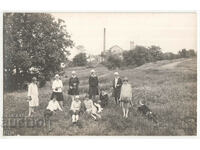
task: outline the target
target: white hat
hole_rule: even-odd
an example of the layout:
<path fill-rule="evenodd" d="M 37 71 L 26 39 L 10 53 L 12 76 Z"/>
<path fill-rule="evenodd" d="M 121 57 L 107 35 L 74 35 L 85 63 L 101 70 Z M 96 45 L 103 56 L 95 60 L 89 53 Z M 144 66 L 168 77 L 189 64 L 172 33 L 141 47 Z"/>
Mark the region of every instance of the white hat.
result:
<path fill-rule="evenodd" d="M 117 72 L 115 72 L 114 75 L 119 75 L 119 73 Z"/>
<path fill-rule="evenodd" d="M 72 71 L 72 74 L 76 74 L 76 72 L 74 71 Z"/>
<path fill-rule="evenodd" d="M 75 97 L 75 99 L 79 99 L 80 98 L 77 94 Z"/>
<path fill-rule="evenodd" d="M 92 69 L 90 72 L 93 73 L 96 71 Z"/>
<path fill-rule="evenodd" d="M 59 74 L 56 74 L 55 77 L 59 77 Z"/>

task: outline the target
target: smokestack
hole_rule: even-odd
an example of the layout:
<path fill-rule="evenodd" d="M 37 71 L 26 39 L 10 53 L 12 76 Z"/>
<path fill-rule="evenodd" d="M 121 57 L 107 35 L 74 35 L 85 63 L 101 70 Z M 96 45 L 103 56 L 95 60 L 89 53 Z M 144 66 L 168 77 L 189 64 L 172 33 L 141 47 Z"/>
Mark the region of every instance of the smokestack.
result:
<path fill-rule="evenodd" d="M 106 28 L 104 28 L 104 35 L 103 48 L 104 53 L 106 49 Z"/>

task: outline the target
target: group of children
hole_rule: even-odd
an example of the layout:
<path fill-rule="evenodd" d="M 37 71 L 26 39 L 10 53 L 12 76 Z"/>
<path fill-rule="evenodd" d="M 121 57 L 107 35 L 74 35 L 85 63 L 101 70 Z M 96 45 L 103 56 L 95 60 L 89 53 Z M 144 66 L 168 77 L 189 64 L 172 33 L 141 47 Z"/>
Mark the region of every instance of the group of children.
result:
<path fill-rule="evenodd" d="M 83 107 L 84 107 L 86 113 L 90 116 L 95 120 L 100 119 L 101 117 L 100 113 L 102 112 L 104 107 L 108 104 L 108 94 L 103 90 L 101 90 L 100 94 L 99 98 L 100 97 L 99 101 L 95 101 L 95 102 L 89 98 L 88 94 L 86 94 L 83 98 L 83 104 L 80 99 L 81 99 L 80 96 L 76 95 L 72 100 L 70 108 L 71 117 L 72 119 L 72 123 L 75 124 L 78 122 L 82 106 Z M 45 121 L 49 120 L 49 119 L 54 113 L 57 110 L 63 111 L 56 99 L 57 99 L 57 96 L 55 94 L 52 98 L 52 100 L 50 100 L 46 109 L 44 112 L 44 115 Z"/>
<path fill-rule="evenodd" d="M 108 101 L 109 97 L 105 90 L 101 90 L 99 94 L 99 99 L 97 100 L 92 100 L 88 94 L 87 94 L 83 97 L 81 102 L 80 97 L 81 96 L 77 95 L 73 96 L 70 109 L 72 121 L 73 124 L 76 124 L 78 122 L 82 106 L 84 106 L 85 110 L 85 112 L 89 115 L 95 120 L 100 119 L 101 117 L 100 113 L 102 112 L 104 107 L 108 106 Z M 57 110 L 63 111 L 63 103 L 60 103 L 60 100 L 63 100 L 62 89 L 63 85 L 58 82 L 59 81 L 58 79 L 56 84 L 59 85 L 60 89 L 58 89 L 55 85 L 55 82 L 53 85 L 53 93 L 51 97 L 51 100 L 49 101 L 45 111 L 44 110 L 44 115 L 45 121 L 49 120 L 49 119 L 56 111 Z M 119 101 L 123 112 L 123 116 L 124 118 L 128 118 L 129 109 L 132 105 L 133 107 L 132 100 L 132 88 L 131 86 L 128 82 L 128 78 L 124 78 L 121 88 Z M 32 83 L 29 85 L 28 90 L 29 111 L 29 115 L 30 117 L 33 112 L 34 114 L 34 108 L 38 106 L 39 104 L 38 91 L 37 84 L 37 80 L 34 76 L 32 79 Z M 137 110 L 138 110 L 138 112 L 157 123 L 155 115 L 152 112 L 144 103 L 140 101 L 140 105 Z M 55 89 L 54 86 L 56 87 Z"/>

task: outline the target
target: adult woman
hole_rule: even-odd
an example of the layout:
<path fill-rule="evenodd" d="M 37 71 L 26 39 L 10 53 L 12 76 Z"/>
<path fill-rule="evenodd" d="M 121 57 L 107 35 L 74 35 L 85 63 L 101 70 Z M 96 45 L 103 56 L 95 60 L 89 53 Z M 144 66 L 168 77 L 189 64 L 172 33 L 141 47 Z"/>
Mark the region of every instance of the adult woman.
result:
<path fill-rule="evenodd" d="M 57 73 L 55 76 L 55 80 L 53 82 L 52 86 L 53 92 L 51 98 L 52 100 L 55 94 L 57 98 L 57 100 L 59 103 L 62 109 L 63 107 L 63 102 L 64 100 L 62 91 L 63 87 L 63 84 L 61 80 L 60 81 L 60 77 Z"/>
<path fill-rule="evenodd" d="M 98 78 L 95 73 L 95 70 L 91 70 L 91 74 L 89 78 L 89 99 L 95 100 L 96 95 L 100 94 L 99 93 L 98 89 L 99 91 L 98 86 Z"/>
<path fill-rule="evenodd" d="M 73 100 L 75 95 L 79 95 L 79 78 L 77 76 L 75 71 L 72 71 L 72 75 L 70 79 L 69 80 L 69 87 L 68 94 L 72 96 L 72 98 Z"/>
<path fill-rule="evenodd" d="M 126 118 L 128 118 L 129 107 L 131 106 L 132 102 L 132 88 L 130 84 L 128 83 L 128 79 L 126 76 L 123 81 L 123 83 L 121 89 L 120 100 L 122 108 L 123 113 L 123 117 Z"/>

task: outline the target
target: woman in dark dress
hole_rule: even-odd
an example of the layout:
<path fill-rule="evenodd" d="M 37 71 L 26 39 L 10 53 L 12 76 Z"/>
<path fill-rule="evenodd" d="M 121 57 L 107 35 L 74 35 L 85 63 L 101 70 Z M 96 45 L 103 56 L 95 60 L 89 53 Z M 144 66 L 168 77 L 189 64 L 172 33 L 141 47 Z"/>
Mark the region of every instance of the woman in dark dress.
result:
<path fill-rule="evenodd" d="M 69 89 L 68 94 L 72 96 L 72 101 L 74 98 L 74 96 L 79 95 L 79 78 L 77 76 L 75 71 L 72 71 L 72 75 L 70 79 L 69 80 Z"/>
<path fill-rule="evenodd" d="M 89 98 L 93 100 L 94 102 L 96 95 L 100 94 L 99 93 L 98 89 L 99 91 L 98 86 L 98 77 L 96 75 L 94 70 L 91 70 L 91 74 L 89 78 Z"/>

